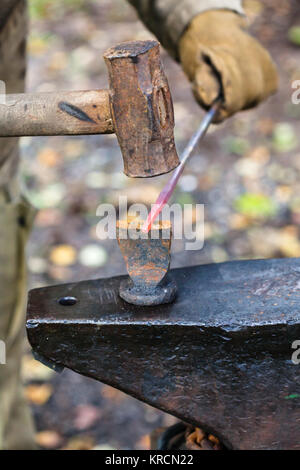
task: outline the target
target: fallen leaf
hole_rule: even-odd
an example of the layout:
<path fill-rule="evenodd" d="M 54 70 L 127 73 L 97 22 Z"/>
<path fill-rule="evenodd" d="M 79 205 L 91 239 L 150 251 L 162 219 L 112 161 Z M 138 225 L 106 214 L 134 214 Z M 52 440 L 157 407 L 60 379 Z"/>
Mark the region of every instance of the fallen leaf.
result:
<path fill-rule="evenodd" d="M 235 163 L 234 167 L 238 175 L 249 178 L 259 178 L 261 175 L 261 165 L 256 161 L 250 158 L 241 158 Z"/>
<path fill-rule="evenodd" d="M 287 152 L 292 150 L 297 147 L 298 141 L 294 128 L 291 124 L 287 123 L 280 123 L 275 126 L 273 133 L 273 140 L 272 138 L 273 147 L 279 152 Z"/>
<path fill-rule="evenodd" d="M 42 431 L 36 434 L 35 436 L 35 440 L 38 445 L 46 449 L 55 449 L 59 448 L 62 444 L 63 440 L 62 436 L 55 431 L 47 430 L 46 431 Z"/>
<path fill-rule="evenodd" d="M 288 34 L 288 39 L 295 45 L 300 46 L 300 26 L 294 26 L 290 28 L 289 27 Z"/>
<path fill-rule="evenodd" d="M 229 216 L 229 225 L 232 230 L 242 230 L 246 228 L 249 224 L 249 218 L 242 214 L 234 213 Z"/>
<path fill-rule="evenodd" d="M 29 36 L 28 46 L 28 51 L 31 55 L 36 56 L 40 56 L 45 53 L 48 47 L 47 40 L 40 36 L 36 36 L 33 35 Z"/>
<path fill-rule="evenodd" d="M 278 230 L 268 227 L 258 228 L 254 227 L 248 231 L 247 236 L 253 253 L 256 257 L 269 258 L 276 256 L 278 253 Z"/>
<path fill-rule="evenodd" d="M 106 174 L 102 172 L 101 172 L 94 171 L 87 174 L 85 179 L 86 185 L 90 188 L 95 189 L 109 187 L 110 185 L 110 180 L 109 175 Z"/>
<path fill-rule="evenodd" d="M 71 278 L 72 273 L 71 269 L 64 267 L 60 266 L 56 266 L 52 265 L 53 266 L 49 266 L 48 271 L 49 276 L 53 279 L 60 281 L 65 281 Z"/>
<path fill-rule="evenodd" d="M 28 400 L 32 403 L 36 405 L 43 405 L 48 401 L 51 396 L 53 392 L 53 389 L 51 385 L 47 384 L 42 384 L 44 385 L 28 385 L 25 389 L 25 395 L 27 399 Z"/>
<path fill-rule="evenodd" d="M 44 258 L 38 257 L 29 257 L 27 261 L 29 271 L 32 273 L 37 274 L 42 274 L 46 272 L 47 270 L 47 262 Z"/>
<path fill-rule="evenodd" d="M 287 226 L 280 230 L 280 235 L 278 238 L 278 245 L 281 252 L 285 257 L 300 257 L 300 243 L 299 238 L 298 227 L 294 226 Z"/>
<path fill-rule="evenodd" d="M 236 155 L 244 155 L 248 150 L 249 152 L 249 145 L 250 147 L 249 141 L 244 138 L 240 137 L 229 136 L 223 141 L 223 145 L 225 149 L 228 153 L 232 153 Z"/>
<path fill-rule="evenodd" d="M 272 134 L 274 127 L 274 122 L 272 119 L 268 118 L 264 118 L 264 119 L 259 120 L 256 125 L 257 130 L 263 135 L 266 136 L 268 136 Z"/>
<path fill-rule="evenodd" d="M 65 450 L 90 450 L 95 447 L 95 442 L 93 438 L 89 436 L 77 436 L 73 438 L 68 442 L 68 444 L 62 449 Z"/>
<path fill-rule="evenodd" d="M 137 448 L 141 450 L 150 450 L 151 448 L 151 442 L 149 434 L 143 436 L 138 440 L 137 444 Z"/>
<path fill-rule="evenodd" d="M 62 70 L 66 67 L 66 65 L 68 58 L 65 52 L 60 50 L 58 50 L 53 53 L 49 59 L 48 65 L 47 66 L 48 70 L 55 72 Z"/>
<path fill-rule="evenodd" d="M 40 190 L 28 191 L 27 194 L 30 201 L 35 207 L 39 209 L 50 208 L 58 205 L 62 201 L 64 197 L 66 192 L 66 188 L 64 184 L 60 183 L 53 183 L 44 188 Z"/>
<path fill-rule="evenodd" d="M 75 412 L 74 425 L 76 429 L 82 431 L 87 429 L 91 427 L 97 423 L 101 417 L 102 413 L 100 409 L 94 406 L 90 405 L 80 405 L 76 407 Z"/>
<path fill-rule="evenodd" d="M 93 268 L 102 266 L 107 262 L 108 256 L 106 250 L 101 246 L 94 244 L 90 244 L 82 248 L 79 254 L 78 258 L 80 263 L 85 266 L 88 267 Z"/>
<path fill-rule="evenodd" d="M 201 191 L 207 191 L 211 189 L 215 186 L 216 183 L 218 178 L 214 175 L 207 172 L 208 173 L 206 173 L 199 177 L 198 182 L 198 187 L 199 187 Z"/>
<path fill-rule="evenodd" d="M 292 191 L 291 187 L 286 185 L 281 185 L 283 186 L 278 186 L 276 189 L 275 195 L 279 202 L 280 201 L 281 203 L 285 203 L 289 201 L 292 193 Z"/>
<path fill-rule="evenodd" d="M 247 154 L 247 158 L 249 158 L 253 160 L 258 164 L 263 166 L 264 165 L 269 162 L 270 158 L 270 153 L 269 149 L 265 146 L 258 146 L 253 149 Z"/>
<path fill-rule="evenodd" d="M 47 167 L 54 167 L 58 165 L 62 158 L 59 152 L 58 152 L 54 149 L 49 147 L 45 147 L 38 153 L 37 158 L 40 163 Z"/>
<path fill-rule="evenodd" d="M 257 218 L 262 217 L 267 217 L 274 216 L 276 212 L 276 206 L 274 202 L 267 196 L 262 194 L 246 193 L 236 199 L 234 205 L 236 210 L 241 213 L 249 217 Z"/>
<path fill-rule="evenodd" d="M 227 261 L 228 259 L 228 255 L 224 249 L 216 246 L 212 248 L 211 253 L 212 260 L 214 263 L 218 263 Z"/>
<path fill-rule="evenodd" d="M 75 248 L 70 245 L 64 244 L 62 245 L 58 245 L 53 248 L 51 250 L 49 258 L 52 263 L 58 266 L 68 266 L 72 265 L 76 262 L 77 254 Z"/>
<path fill-rule="evenodd" d="M 83 140 L 75 139 L 77 140 L 67 140 L 64 145 L 63 149 L 63 153 L 65 157 L 71 159 L 75 159 L 79 157 L 84 152 L 86 145 L 85 141 Z"/>
<path fill-rule="evenodd" d="M 59 210 L 54 208 L 51 208 L 47 209 L 43 209 L 39 210 L 35 219 L 35 225 L 41 227 L 46 227 L 58 225 L 62 223 L 63 217 L 62 212 Z"/>

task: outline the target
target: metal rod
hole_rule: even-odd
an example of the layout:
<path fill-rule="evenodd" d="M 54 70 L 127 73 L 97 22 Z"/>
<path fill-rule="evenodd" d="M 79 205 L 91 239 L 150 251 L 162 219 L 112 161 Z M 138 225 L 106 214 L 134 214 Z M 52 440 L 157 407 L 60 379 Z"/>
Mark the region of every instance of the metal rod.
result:
<path fill-rule="evenodd" d="M 218 98 L 215 102 L 205 116 L 196 132 L 192 136 L 183 153 L 180 165 L 177 167 L 159 195 L 149 214 L 147 219 L 142 227 L 142 231 L 146 233 L 149 231 L 153 222 L 157 217 L 165 205 L 169 200 L 173 193 L 177 183 L 184 169 L 186 163 L 193 151 L 196 145 L 202 140 L 206 133 L 208 128 L 219 110 L 222 102 L 222 98 Z"/>

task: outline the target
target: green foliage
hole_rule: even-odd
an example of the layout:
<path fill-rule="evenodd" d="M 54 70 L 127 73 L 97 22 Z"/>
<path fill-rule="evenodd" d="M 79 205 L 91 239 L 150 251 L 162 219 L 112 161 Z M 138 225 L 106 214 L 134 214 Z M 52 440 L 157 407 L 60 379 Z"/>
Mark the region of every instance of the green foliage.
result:
<path fill-rule="evenodd" d="M 294 44 L 298 46 L 300 46 L 300 26 L 292 26 L 288 31 L 288 39 Z"/>
<path fill-rule="evenodd" d="M 175 197 L 175 203 L 177 203 L 181 205 L 183 208 L 184 204 L 193 204 L 194 202 L 194 200 L 192 196 L 188 193 L 177 192 L 176 196 Z"/>
<path fill-rule="evenodd" d="M 293 126 L 288 123 L 280 123 L 275 126 L 273 133 L 273 140 L 272 138 L 273 147 L 279 152 L 287 152 L 292 150 L 296 148 L 298 144 L 298 140 Z"/>
<path fill-rule="evenodd" d="M 40 209 L 55 207 L 60 205 L 64 199 L 66 191 L 65 185 L 61 183 L 53 183 L 42 188 L 44 189 L 29 191 L 27 192 L 27 196 L 32 205 L 37 208 Z"/>
<path fill-rule="evenodd" d="M 296 394 L 292 394 L 285 397 L 285 399 L 291 399 L 300 398 L 300 394 L 294 393 Z"/>
<path fill-rule="evenodd" d="M 91 3 L 96 0 L 89 0 L 89 2 L 85 0 L 64 0 L 63 2 L 59 0 L 29 0 L 29 9 L 30 17 L 34 19 L 38 19 L 47 18 L 53 16 L 57 13 L 67 9 L 71 9 L 76 10 L 85 8 L 87 3 Z"/>
<path fill-rule="evenodd" d="M 236 199 L 234 206 L 237 211 L 247 216 L 255 218 L 263 218 L 270 217 L 275 215 L 277 210 L 274 202 L 270 198 L 265 195 L 261 194 L 245 193 Z"/>
<path fill-rule="evenodd" d="M 50 4 L 51 2 L 48 0 L 30 0 L 29 3 L 29 9 L 30 17 L 34 19 L 38 18 L 42 18 L 47 16 L 47 12 Z"/>
<path fill-rule="evenodd" d="M 238 155 L 243 155 L 249 150 L 250 146 L 248 140 L 244 139 L 245 138 L 230 136 L 225 139 L 223 143 L 224 147 L 224 148 L 228 153 L 232 153 Z"/>

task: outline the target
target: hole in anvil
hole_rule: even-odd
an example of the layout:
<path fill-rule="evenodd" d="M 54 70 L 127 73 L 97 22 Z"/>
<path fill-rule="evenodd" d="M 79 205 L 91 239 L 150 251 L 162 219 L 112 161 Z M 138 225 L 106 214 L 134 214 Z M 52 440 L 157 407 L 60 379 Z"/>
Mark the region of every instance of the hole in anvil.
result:
<path fill-rule="evenodd" d="M 72 296 L 67 296 L 60 298 L 58 301 L 59 304 L 63 306 L 72 306 L 76 304 L 77 302 L 77 298 Z"/>

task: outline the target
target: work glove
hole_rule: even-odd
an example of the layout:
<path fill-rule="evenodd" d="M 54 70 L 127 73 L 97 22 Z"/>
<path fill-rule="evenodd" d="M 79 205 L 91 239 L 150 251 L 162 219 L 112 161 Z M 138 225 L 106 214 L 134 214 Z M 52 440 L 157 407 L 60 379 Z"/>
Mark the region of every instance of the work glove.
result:
<path fill-rule="evenodd" d="M 202 107 L 208 109 L 221 92 L 224 103 L 214 122 L 220 122 L 237 112 L 244 109 L 252 108 L 277 90 L 278 80 L 276 68 L 267 50 L 255 39 L 245 31 L 246 21 L 244 17 L 228 10 L 212 10 L 197 15 L 192 21 L 180 40 L 179 45 L 179 56 L 183 69 L 192 83 L 195 96 Z"/>

